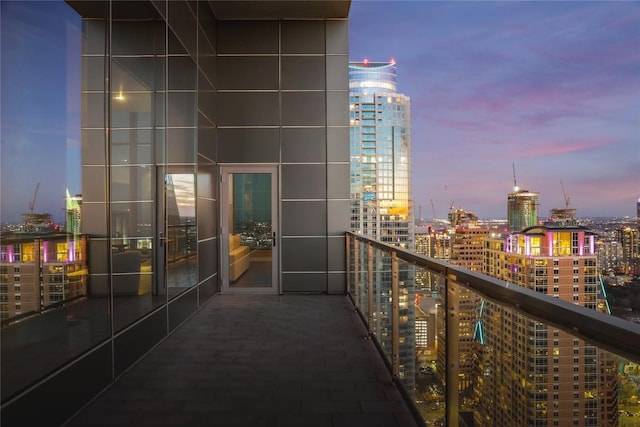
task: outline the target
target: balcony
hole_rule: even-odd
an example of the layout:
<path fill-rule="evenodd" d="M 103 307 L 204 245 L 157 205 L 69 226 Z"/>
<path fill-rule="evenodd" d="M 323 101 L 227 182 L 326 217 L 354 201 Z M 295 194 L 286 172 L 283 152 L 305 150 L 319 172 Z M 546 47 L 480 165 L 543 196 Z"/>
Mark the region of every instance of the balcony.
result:
<path fill-rule="evenodd" d="M 70 426 L 143 424 L 150 425 L 192 425 L 196 424 L 270 426 L 351 426 L 472 425 L 475 414 L 475 425 L 504 425 L 521 410 L 531 420 L 557 419 L 560 426 L 582 419 L 585 425 L 622 425 L 630 412 L 619 408 L 637 403 L 637 396 L 627 395 L 636 363 L 640 362 L 640 325 L 551 297 L 347 232 L 348 295 L 217 295 L 124 373 L 66 424 Z M 462 339 L 467 322 L 460 322 L 475 301 L 491 314 L 475 325 L 474 340 Z M 563 396 L 567 375 L 573 378 L 573 412 L 549 407 L 551 396 Z M 497 334 L 490 322 L 501 316 L 505 330 L 517 324 L 522 337 Z M 510 386 L 508 377 L 496 386 L 492 374 L 505 375 L 496 361 L 505 364 L 512 360 L 508 373 L 521 378 Z M 499 406 L 507 385 L 509 399 L 523 405 L 505 410 Z M 428 299 L 435 304 L 431 319 L 426 308 Z M 531 372 L 527 359 L 535 360 L 536 372 Z M 552 346 L 539 343 L 545 336 Z M 486 407 L 480 412 L 478 401 Z"/>

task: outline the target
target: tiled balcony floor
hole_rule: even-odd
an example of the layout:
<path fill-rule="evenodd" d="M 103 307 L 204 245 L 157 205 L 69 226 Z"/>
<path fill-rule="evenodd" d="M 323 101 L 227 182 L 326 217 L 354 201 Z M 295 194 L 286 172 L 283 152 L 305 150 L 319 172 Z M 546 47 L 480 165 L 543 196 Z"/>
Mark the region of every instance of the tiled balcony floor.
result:
<path fill-rule="evenodd" d="M 67 424 L 71 426 L 235 426 L 357 427 L 361 426 L 408 427 L 416 425 L 372 341 L 364 338 L 366 330 L 347 297 L 319 295 L 221 295 L 214 298 Z"/>

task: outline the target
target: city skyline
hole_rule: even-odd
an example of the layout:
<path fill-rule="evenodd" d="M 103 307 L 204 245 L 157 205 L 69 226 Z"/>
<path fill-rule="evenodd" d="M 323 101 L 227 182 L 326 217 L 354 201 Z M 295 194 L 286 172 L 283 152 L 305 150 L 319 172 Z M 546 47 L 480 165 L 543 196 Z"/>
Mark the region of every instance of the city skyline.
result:
<path fill-rule="evenodd" d="M 433 215 L 430 202 L 434 203 L 437 218 L 446 218 L 450 205 L 475 211 L 480 218 L 506 217 L 506 200 L 514 185 L 513 164 L 519 188 L 540 192 L 540 219 L 546 218 L 552 208 L 565 208 L 562 180 L 572 208 L 577 208 L 577 217 L 600 216 L 634 216 L 640 187 L 640 2 L 482 2 L 372 1 L 354 0 L 350 12 L 350 61 L 387 61 L 394 58 L 398 69 L 398 90 L 411 98 L 412 111 L 414 206 L 417 219 L 421 207 L 423 219 L 430 220 Z"/>

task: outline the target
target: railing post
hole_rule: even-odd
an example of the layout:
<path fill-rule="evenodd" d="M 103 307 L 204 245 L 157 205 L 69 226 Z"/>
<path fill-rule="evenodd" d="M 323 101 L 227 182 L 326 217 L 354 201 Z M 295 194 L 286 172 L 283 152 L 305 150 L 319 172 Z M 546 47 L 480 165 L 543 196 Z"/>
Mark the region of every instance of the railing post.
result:
<path fill-rule="evenodd" d="M 399 284 L 398 261 L 397 254 L 395 251 L 391 253 L 392 269 L 391 298 L 392 296 L 392 374 L 394 378 L 399 378 L 399 342 L 400 338 L 399 317 Z"/>
<path fill-rule="evenodd" d="M 447 275 L 445 279 L 445 330 L 446 341 L 445 345 L 446 379 L 445 386 L 446 408 L 446 423 L 447 427 L 458 427 L 459 423 L 459 285 L 455 280 L 451 280 Z"/>
<path fill-rule="evenodd" d="M 374 291 L 373 293 L 374 261 L 373 248 L 370 242 L 367 246 L 368 270 L 367 278 L 368 296 L 368 329 L 371 334 L 373 330 L 373 325 L 374 317 L 373 319 L 374 307 Z"/>
<path fill-rule="evenodd" d="M 361 303 L 359 299 L 360 291 L 359 292 L 360 284 L 359 257 L 358 249 L 359 247 L 359 243 L 358 239 L 354 237 L 353 240 L 353 251 L 354 269 L 353 273 L 354 281 L 354 290 L 353 288 L 354 296 L 354 300 L 357 307 L 361 307 Z"/>
<path fill-rule="evenodd" d="M 345 243 L 346 265 L 346 277 L 347 295 L 350 292 L 352 284 L 350 262 L 351 264 L 351 238 L 349 234 L 345 234 Z M 354 291 L 354 299 L 355 297 L 355 289 Z"/>

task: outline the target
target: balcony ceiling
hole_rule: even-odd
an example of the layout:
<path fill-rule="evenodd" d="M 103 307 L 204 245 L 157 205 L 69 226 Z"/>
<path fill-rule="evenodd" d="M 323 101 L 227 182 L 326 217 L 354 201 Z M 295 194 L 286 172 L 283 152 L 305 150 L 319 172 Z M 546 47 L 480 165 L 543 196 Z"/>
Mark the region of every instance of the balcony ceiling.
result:
<path fill-rule="evenodd" d="M 352 0 L 207 0 L 217 19 L 222 20 L 256 20 L 279 19 L 312 19 L 335 18 L 347 18 Z M 106 18 L 109 14 L 116 19 L 161 19 L 160 14 L 151 1 L 115 1 L 111 3 L 111 12 L 109 12 L 110 3 L 106 1 L 66 0 L 74 9 L 84 17 L 97 18 Z"/>
<path fill-rule="evenodd" d="M 349 11 L 351 0 L 282 0 L 278 1 L 268 0 L 243 0 L 239 1 L 225 0 L 209 0 L 210 6 L 218 20 L 289 19 L 347 18 Z"/>

